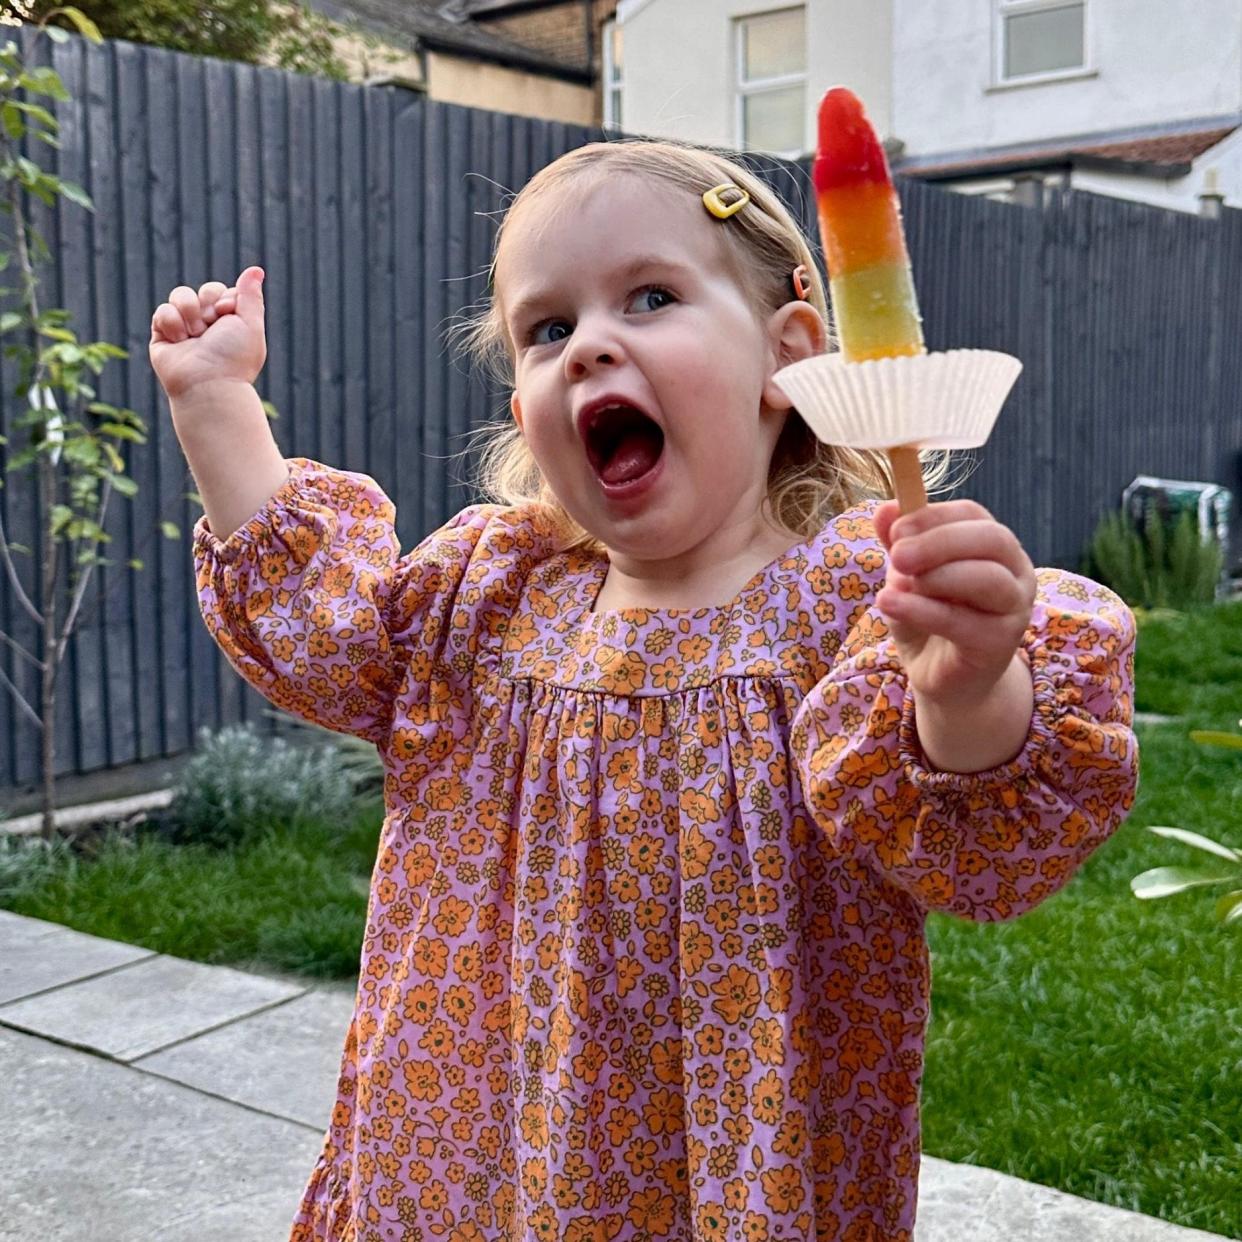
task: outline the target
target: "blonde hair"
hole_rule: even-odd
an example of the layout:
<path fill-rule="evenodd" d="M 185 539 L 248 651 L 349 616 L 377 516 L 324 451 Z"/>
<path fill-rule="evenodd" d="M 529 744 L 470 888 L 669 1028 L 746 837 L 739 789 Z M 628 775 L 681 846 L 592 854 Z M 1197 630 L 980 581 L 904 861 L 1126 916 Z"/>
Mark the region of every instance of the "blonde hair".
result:
<path fill-rule="evenodd" d="M 716 151 L 670 141 L 619 140 L 591 144 L 572 150 L 538 172 L 513 199 L 498 231 L 488 280 L 494 294 L 482 309 L 461 319 L 450 331 L 472 358 L 505 387 L 514 386 L 513 352 L 494 282 L 505 235 L 516 216 L 587 175 L 598 177 L 630 174 L 660 180 L 699 199 L 708 188 L 729 182 L 749 192 L 752 202 L 718 225 L 728 259 L 742 288 L 752 296 L 757 317 L 773 312 L 794 298 L 792 276 L 799 264 L 806 267 L 810 303 L 828 326 L 829 316 L 825 287 L 806 237 L 779 199 L 758 176 Z M 824 444 L 815 438 L 795 409 L 791 409 L 775 448 L 769 471 L 767 504 L 777 523 L 807 538 L 829 518 L 867 498 L 894 496 L 892 473 L 886 453 Z M 480 427 L 471 444 L 482 452 L 477 481 L 489 497 L 510 505 L 539 504 L 568 549 L 597 547 L 599 542 L 569 516 L 550 489 L 516 424 L 508 419 Z M 929 491 L 943 482 L 949 464 L 947 452 L 927 454 L 923 475 Z"/>

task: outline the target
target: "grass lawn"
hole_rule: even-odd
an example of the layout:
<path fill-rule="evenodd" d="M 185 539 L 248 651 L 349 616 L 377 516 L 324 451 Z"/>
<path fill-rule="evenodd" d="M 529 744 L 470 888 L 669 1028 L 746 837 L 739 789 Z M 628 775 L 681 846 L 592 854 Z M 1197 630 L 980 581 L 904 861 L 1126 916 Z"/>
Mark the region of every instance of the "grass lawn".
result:
<path fill-rule="evenodd" d="M 1242 713 L 1242 605 L 1225 605 L 1204 614 L 1144 623 L 1139 644 L 1138 709 L 1183 717 L 1175 724 L 1140 727 L 1143 780 L 1132 817 L 1057 896 L 1016 922 L 983 926 L 933 915 L 928 928 L 934 961 L 933 1011 L 923 1096 L 924 1148 L 931 1155 L 990 1167 L 1090 1198 L 1232 1237 L 1242 1237 L 1242 929 L 1220 930 L 1211 919 L 1215 888 L 1146 903 L 1131 897 L 1128 880 L 1143 869 L 1173 863 L 1201 864 L 1207 856 L 1142 831 L 1148 824 L 1176 824 L 1242 847 L 1242 755 L 1196 746 L 1185 737 L 1190 726 L 1234 730 Z M 0 906 L 193 960 L 337 979 L 355 978 L 381 813 L 370 806 L 349 824 L 276 834 L 233 854 L 170 846 L 156 839 L 102 843 L 94 860 L 52 870 L 35 884 L 16 889 L 0 867 Z"/>
<path fill-rule="evenodd" d="M 0 871 L 0 907 L 190 960 L 324 980 L 357 979 L 370 875 L 375 859 L 383 811 L 378 805 L 361 807 L 349 824 L 305 825 L 295 830 L 273 832 L 236 851 L 172 845 L 153 833 L 130 840 L 112 833 L 102 839 L 84 856 L 47 869 L 37 883 L 13 891 Z"/>
<path fill-rule="evenodd" d="M 935 982 L 923 1098 L 924 1149 L 934 1156 L 981 1165 L 1090 1198 L 1231 1237 L 1242 1237 L 1242 928 L 1221 929 L 1213 923 L 1212 906 L 1224 889 L 1203 889 L 1145 903 L 1131 897 L 1127 881 L 1142 870 L 1168 864 L 1201 865 L 1209 856 L 1143 831 L 1146 825 L 1170 824 L 1194 829 L 1234 847 L 1242 846 L 1242 754 L 1197 746 L 1185 736 L 1191 726 L 1235 731 L 1242 712 L 1242 605 L 1230 604 L 1201 615 L 1143 624 L 1138 648 L 1137 709 L 1184 717 L 1175 724 L 1140 727 L 1141 789 L 1132 816 L 1058 895 L 1015 922 L 983 926 L 935 915 L 928 924 Z"/>

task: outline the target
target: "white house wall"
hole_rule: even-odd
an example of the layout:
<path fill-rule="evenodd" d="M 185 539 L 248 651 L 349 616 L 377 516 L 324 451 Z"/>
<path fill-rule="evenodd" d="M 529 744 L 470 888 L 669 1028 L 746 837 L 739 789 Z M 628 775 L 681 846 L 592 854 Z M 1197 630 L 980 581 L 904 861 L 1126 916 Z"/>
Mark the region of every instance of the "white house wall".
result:
<path fill-rule="evenodd" d="M 792 7 L 788 0 L 641 0 L 618 7 L 624 40 L 624 130 L 628 133 L 677 138 L 716 146 L 735 146 L 738 139 L 735 117 L 735 56 L 733 19 Z M 807 108 L 804 151 L 814 149 L 814 107 L 825 90 L 836 84 L 848 85 L 864 99 L 874 123 L 883 135 L 891 132 L 891 31 L 888 16 L 891 0 L 810 0 L 805 4 L 807 29 Z"/>
<path fill-rule="evenodd" d="M 1242 2 L 1233 0 L 1087 0 L 1088 76 L 1021 86 L 997 87 L 994 78 L 993 0 L 894 0 L 893 125 L 909 156 L 976 150 L 1047 139 L 1232 115 L 1242 111 Z"/>

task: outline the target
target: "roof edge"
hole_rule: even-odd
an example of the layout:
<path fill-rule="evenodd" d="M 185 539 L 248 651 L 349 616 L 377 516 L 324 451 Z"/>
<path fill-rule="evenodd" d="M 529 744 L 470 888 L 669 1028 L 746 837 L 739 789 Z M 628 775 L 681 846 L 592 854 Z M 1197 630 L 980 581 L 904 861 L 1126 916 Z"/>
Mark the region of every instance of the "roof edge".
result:
<path fill-rule="evenodd" d="M 950 164 L 959 166 L 988 164 L 992 168 L 1000 164 L 1030 166 L 1055 157 L 1061 161 L 1080 148 L 1221 129 L 1242 127 L 1242 112 L 1175 122 L 1053 137 L 1039 141 L 986 148 L 970 148 L 905 157 L 894 162 L 894 170 L 912 176 L 925 176 L 930 180 L 935 171 Z"/>
<path fill-rule="evenodd" d="M 498 64 L 508 68 L 521 69 L 564 80 L 574 84 L 590 86 L 594 81 L 594 74 L 589 70 L 542 58 L 532 52 L 528 57 L 519 52 L 513 53 L 480 49 L 443 36 L 420 34 L 416 37 L 420 45 L 428 50 L 450 53 L 459 58 Z"/>

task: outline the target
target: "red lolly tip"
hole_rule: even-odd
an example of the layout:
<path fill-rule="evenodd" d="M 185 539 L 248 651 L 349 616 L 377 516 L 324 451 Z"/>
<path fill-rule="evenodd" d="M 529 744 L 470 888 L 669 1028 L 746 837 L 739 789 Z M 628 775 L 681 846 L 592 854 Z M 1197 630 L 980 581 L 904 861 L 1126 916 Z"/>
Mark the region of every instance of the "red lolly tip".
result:
<path fill-rule="evenodd" d="M 862 103 L 853 92 L 843 87 L 834 87 L 825 94 L 820 104 L 818 116 L 818 148 L 811 175 L 817 192 L 868 182 L 887 184 L 891 181 L 882 146 L 863 109 Z"/>

